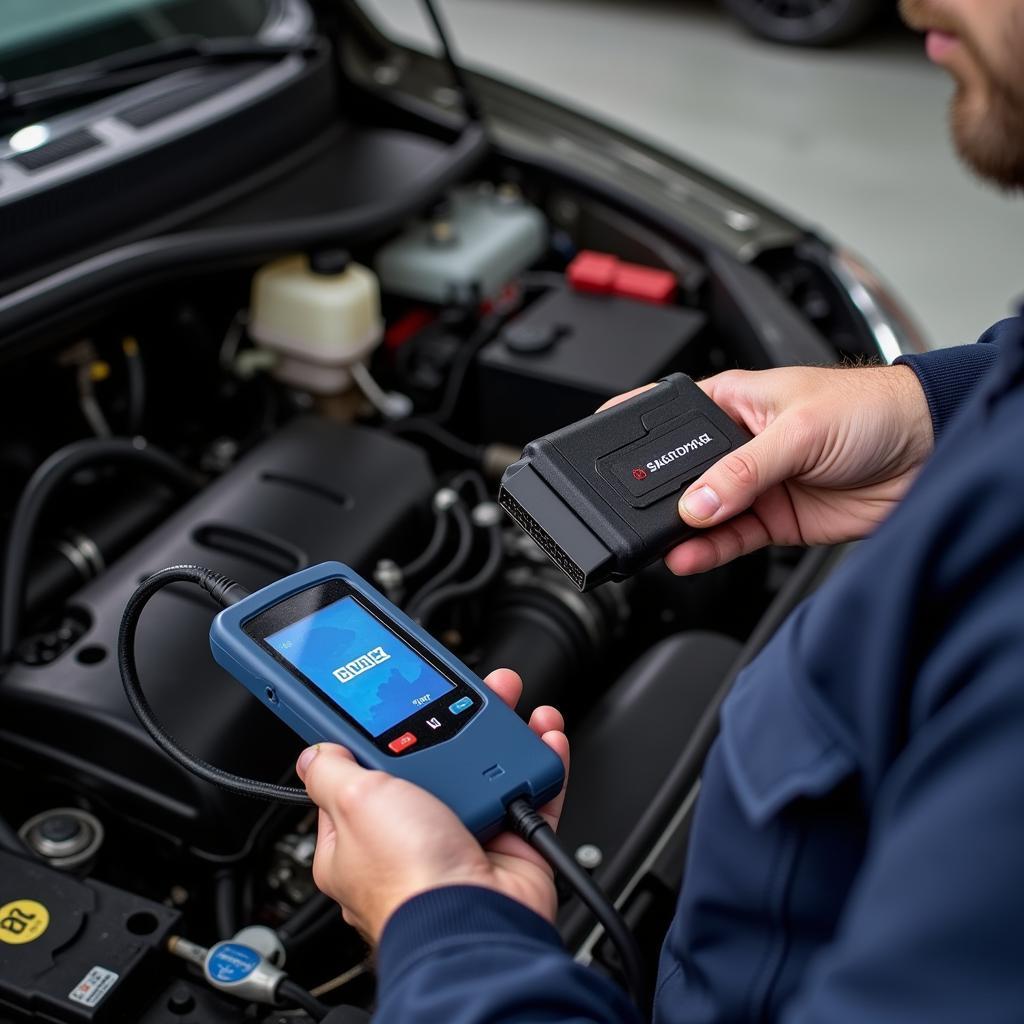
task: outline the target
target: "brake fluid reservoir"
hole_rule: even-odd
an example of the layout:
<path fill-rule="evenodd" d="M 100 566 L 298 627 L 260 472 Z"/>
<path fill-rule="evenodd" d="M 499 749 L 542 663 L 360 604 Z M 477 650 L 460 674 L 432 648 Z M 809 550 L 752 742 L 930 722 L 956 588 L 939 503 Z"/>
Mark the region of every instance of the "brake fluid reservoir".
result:
<path fill-rule="evenodd" d="M 287 384 L 320 395 L 339 394 L 351 385 L 350 367 L 364 360 L 380 343 L 383 333 L 379 284 L 373 271 L 350 260 L 345 252 L 331 251 L 316 253 L 311 259 L 304 255 L 289 256 L 263 266 L 253 279 L 248 333 L 255 342 L 278 355 L 274 375 Z"/>
<path fill-rule="evenodd" d="M 547 245 L 547 225 L 542 212 L 524 200 L 517 189 L 507 185 L 496 190 L 483 184 L 453 190 L 445 204 L 431 218 L 418 222 L 379 251 L 374 264 L 386 292 L 436 303 L 470 303 L 498 296 L 505 285 L 542 256 Z"/>

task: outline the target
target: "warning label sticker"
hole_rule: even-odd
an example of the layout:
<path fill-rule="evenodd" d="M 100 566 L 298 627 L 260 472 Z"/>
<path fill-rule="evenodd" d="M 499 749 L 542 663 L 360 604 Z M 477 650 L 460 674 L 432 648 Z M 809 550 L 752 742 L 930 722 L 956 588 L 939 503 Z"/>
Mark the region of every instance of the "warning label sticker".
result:
<path fill-rule="evenodd" d="M 29 899 L 18 899 L 0 906 L 0 942 L 12 945 L 18 945 L 33 942 L 45 932 L 49 924 L 50 916 L 46 907 L 37 901 Z"/>
<path fill-rule="evenodd" d="M 119 974 L 99 966 L 94 966 L 70 993 L 68 997 L 71 1001 L 90 1007 L 97 1006 L 105 997 L 118 979 Z"/>

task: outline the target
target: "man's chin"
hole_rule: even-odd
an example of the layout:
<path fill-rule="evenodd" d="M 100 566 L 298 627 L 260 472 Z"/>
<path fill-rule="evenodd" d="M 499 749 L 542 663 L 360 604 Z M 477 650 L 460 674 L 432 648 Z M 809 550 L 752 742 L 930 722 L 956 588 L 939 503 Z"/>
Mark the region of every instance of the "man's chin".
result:
<path fill-rule="evenodd" d="M 1004 111 L 979 111 L 964 91 L 958 89 L 951 107 L 951 129 L 956 148 L 961 158 L 976 174 L 1006 190 L 1014 191 L 1024 189 L 1024 126 Z"/>

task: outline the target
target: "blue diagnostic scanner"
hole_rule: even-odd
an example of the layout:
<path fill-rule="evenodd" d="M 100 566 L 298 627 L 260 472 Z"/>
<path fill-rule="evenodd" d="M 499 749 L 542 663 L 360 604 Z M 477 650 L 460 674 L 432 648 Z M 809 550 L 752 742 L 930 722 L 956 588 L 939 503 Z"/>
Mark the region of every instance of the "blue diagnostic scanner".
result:
<path fill-rule="evenodd" d="M 210 641 L 214 658 L 306 741 L 343 743 L 364 766 L 385 771 L 418 784 L 445 802 L 482 841 L 501 830 L 509 801 L 525 796 L 536 808 L 557 795 L 564 779 L 561 761 L 482 681 L 426 632 L 348 567 L 331 561 L 299 572 L 265 587 L 219 613 L 211 628 Z"/>

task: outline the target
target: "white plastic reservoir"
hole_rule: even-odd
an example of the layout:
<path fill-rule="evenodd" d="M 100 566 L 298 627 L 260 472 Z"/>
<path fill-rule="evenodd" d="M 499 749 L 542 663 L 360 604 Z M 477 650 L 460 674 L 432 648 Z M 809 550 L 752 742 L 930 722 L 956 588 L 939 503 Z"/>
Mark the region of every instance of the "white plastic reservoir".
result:
<path fill-rule="evenodd" d="M 254 275 L 248 331 L 253 340 L 278 355 L 274 375 L 289 385 L 320 395 L 338 394 L 351 386 L 350 366 L 365 359 L 379 344 L 383 335 L 379 282 L 371 270 L 350 260 L 346 252 L 332 251 L 315 254 L 311 261 L 305 254 L 285 257 L 264 266 Z"/>

